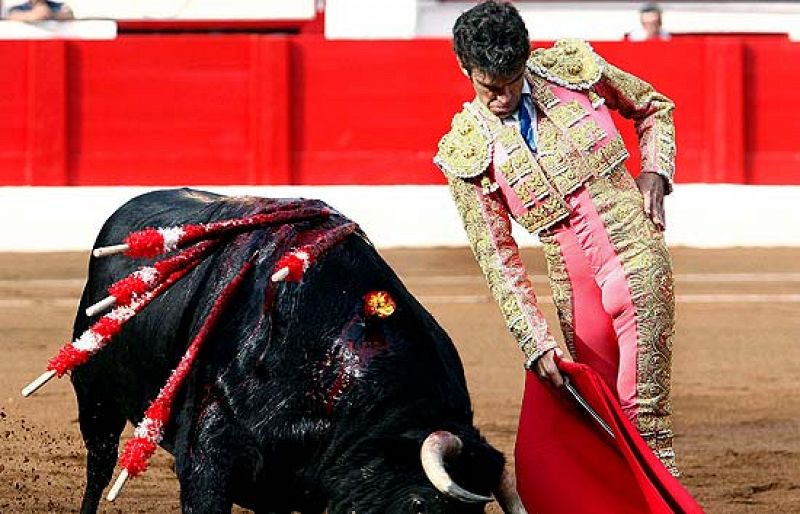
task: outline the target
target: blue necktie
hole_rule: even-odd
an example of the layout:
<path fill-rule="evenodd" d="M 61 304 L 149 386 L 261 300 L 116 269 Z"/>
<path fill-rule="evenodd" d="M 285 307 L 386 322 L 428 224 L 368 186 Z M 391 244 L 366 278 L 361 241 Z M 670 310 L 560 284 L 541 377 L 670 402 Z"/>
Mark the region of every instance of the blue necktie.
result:
<path fill-rule="evenodd" d="M 528 146 L 532 152 L 536 152 L 536 148 L 535 135 L 529 110 L 528 105 L 530 102 L 530 95 L 527 93 L 523 93 L 519 105 L 519 121 L 520 131 Z"/>

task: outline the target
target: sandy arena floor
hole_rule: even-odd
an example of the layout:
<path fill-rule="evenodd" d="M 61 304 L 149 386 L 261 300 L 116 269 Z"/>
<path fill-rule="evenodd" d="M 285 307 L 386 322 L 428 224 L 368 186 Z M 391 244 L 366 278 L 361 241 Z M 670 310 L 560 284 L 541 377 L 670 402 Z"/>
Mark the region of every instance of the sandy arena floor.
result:
<path fill-rule="evenodd" d="M 796 249 L 673 250 L 677 277 L 678 325 L 674 364 L 674 396 L 676 443 L 685 483 L 710 513 L 800 513 L 800 293 L 800 248 Z M 87 254 L 0 254 L 0 456 L 0 513 L 75 512 L 80 503 L 84 478 L 84 449 L 78 428 L 76 403 L 68 380 L 56 380 L 32 398 L 23 400 L 18 391 L 45 368 L 46 362 L 68 338 L 78 298 L 83 285 Z M 513 449 L 517 413 L 522 387 L 521 359 L 467 249 L 399 250 L 382 252 L 411 289 L 451 334 L 461 353 L 476 408 L 476 422 L 491 442 L 510 455 Z M 142 478 L 130 482 L 116 504 L 103 503 L 102 512 L 179 512 L 178 485 L 170 469 L 170 457 L 160 449 L 151 468 Z M 524 255 L 542 297 L 550 293 L 543 278 L 543 258 L 538 250 L 528 250 Z M 544 309 L 555 324 L 552 302 L 543 297 Z"/>

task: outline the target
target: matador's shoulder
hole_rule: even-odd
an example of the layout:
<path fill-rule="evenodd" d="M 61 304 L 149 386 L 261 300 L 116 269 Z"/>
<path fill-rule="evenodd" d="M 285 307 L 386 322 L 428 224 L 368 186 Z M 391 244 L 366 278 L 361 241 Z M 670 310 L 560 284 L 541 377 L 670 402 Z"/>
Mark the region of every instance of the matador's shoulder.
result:
<path fill-rule="evenodd" d="M 572 90 L 587 90 L 600 80 L 604 69 L 605 63 L 601 57 L 595 53 L 589 43 L 579 39 L 559 39 L 551 48 L 539 48 L 534 51 L 528 61 L 527 66 L 530 72 L 546 80 Z"/>
<path fill-rule="evenodd" d="M 453 117 L 450 130 L 439 141 L 437 154 L 434 158 L 434 163 L 448 175 L 463 178 L 470 178 L 475 177 L 484 172 L 490 163 L 492 142 L 491 134 L 477 113 L 472 111 L 470 104 L 465 104 L 464 109 Z"/>

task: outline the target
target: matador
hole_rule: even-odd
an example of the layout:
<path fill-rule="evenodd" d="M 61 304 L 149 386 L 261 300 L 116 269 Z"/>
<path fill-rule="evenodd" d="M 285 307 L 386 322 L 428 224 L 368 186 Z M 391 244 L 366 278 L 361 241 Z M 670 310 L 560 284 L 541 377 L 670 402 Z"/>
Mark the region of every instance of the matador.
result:
<path fill-rule="evenodd" d="M 612 65 L 581 40 L 563 39 L 550 48 L 531 51 L 528 35 L 518 12 L 509 4 L 489 0 L 462 14 L 454 28 L 454 47 L 460 65 L 476 91 L 476 98 L 453 117 L 451 130 L 442 138 L 434 161 L 445 174 L 471 246 L 510 331 L 524 353 L 527 367 L 560 386 L 552 353 L 561 353 L 541 310 L 511 230 L 511 218 L 542 241 L 554 301 L 567 348 L 573 358 L 594 368 L 617 394 L 622 407 L 656 455 L 675 474 L 670 396 L 671 353 L 674 330 L 674 299 L 671 261 L 664 239 L 663 196 L 672 190 L 675 150 L 672 102 L 644 81 Z M 626 169 L 627 150 L 610 114 L 612 109 L 634 122 L 639 141 L 642 167 L 636 180 Z"/>

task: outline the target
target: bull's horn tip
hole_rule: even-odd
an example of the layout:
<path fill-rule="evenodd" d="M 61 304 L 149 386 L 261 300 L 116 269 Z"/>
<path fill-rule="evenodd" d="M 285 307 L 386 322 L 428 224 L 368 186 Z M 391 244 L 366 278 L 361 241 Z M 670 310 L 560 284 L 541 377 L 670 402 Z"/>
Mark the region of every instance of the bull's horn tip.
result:
<path fill-rule="evenodd" d="M 109 492 L 107 496 L 107 500 L 111 502 L 115 501 L 128 478 L 128 470 L 123 468 Z"/>
<path fill-rule="evenodd" d="M 55 370 L 48 370 L 40 375 L 39 377 L 22 389 L 21 393 L 24 398 L 29 396 L 44 385 L 57 374 Z"/>
<path fill-rule="evenodd" d="M 288 276 L 290 271 L 288 267 L 283 267 L 280 269 L 272 275 L 271 279 L 273 282 L 277 282 L 282 281 Z"/>

